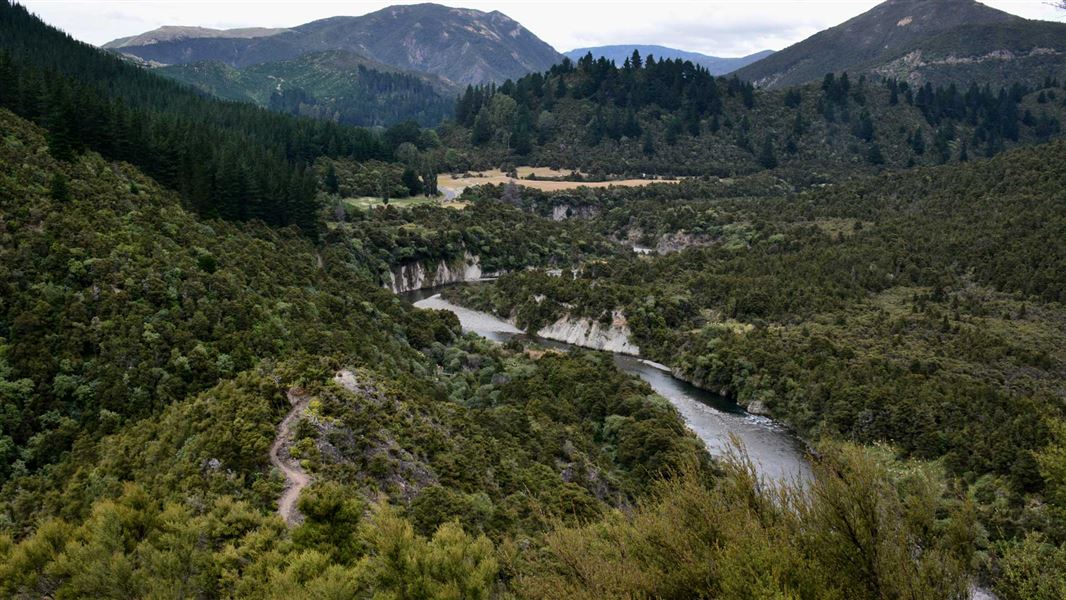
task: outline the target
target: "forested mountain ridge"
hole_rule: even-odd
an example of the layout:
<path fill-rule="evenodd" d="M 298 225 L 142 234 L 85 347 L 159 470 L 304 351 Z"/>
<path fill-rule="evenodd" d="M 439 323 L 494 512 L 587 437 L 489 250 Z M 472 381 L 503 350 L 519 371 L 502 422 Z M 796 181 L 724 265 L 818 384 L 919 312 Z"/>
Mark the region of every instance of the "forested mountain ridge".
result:
<path fill-rule="evenodd" d="M 470 87 L 457 102 L 456 127 L 441 127 L 441 140 L 449 150 L 440 163 L 450 169 L 519 164 L 576 168 L 593 175 L 708 175 L 727 177 L 771 169 L 796 185 L 824 181 L 847 173 L 872 172 L 880 168 L 942 163 L 992 155 L 1009 146 L 1047 140 L 1061 131 L 1066 98 L 1058 80 L 1048 79 L 1029 87 L 1016 85 L 1003 89 L 973 86 L 912 86 L 892 80 L 885 82 L 843 74 L 823 76 L 820 83 L 785 90 L 759 90 L 736 78 L 716 78 L 691 62 L 646 60 L 637 52 L 621 66 L 589 56 L 498 86 Z"/>
<path fill-rule="evenodd" d="M 293 59 L 311 52 L 347 50 L 398 68 L 435 74 L 461 85 L 503 80 L 546 69 L 562 58 L 557 52 L 518 23 L 498 11 L 489 13 L 430 4 L 393 6 L 359 17 L 334 17 L 300 25 L 272 35 L 252 38 L 240 37 L 226 38 L 222 37 L 170 39 L 137 46 L 125 44 L 117 51 L 157 63 L 168 65 L 210 61 L 220 61 L 238 68 L 261 63 Z"/>
<path fill-rule="evenodd" d="M 998 87 L 1016 82 L 1032 83 L 1048 77 L 1063 77 L 1066 67 L 1066 24 L 1028 20 L 988 7 L 973 0 L 889 0 L 860 15 L 738 70 L 738 76 L 761 87 L 781 88 L 818 80 L 826 73 L 848 71 L 855 75 L 866 73 L 892 77 L 919 85 L 926 83 L 968 85 L 974 82 Z"/>
<path fill-rule="evenodd" d="M 704 67 L 713 75 L 721 75 L 728 74 L 740 68 L 773 54 L 773 50 L 765 50 L 742 57 L 718 57 L 656 45 L 615 45 L 579 48 L 565 52 L 564 55 L 575 62 L 590 52 L 596 59 L 601 57 L 611 60 L 620 65 L 632 56 L 634 50 L 644 57 L 651 55 L 658 59 L 686 60 Z"/>
<path fill-rule="evenodd" d="M 180 192 L 189 207 L 204 215 L 240 220 L 257 219 L 276 225 L 297 224 L 311 236 L 317 233 L 316 181 L 306 168 L 318 156 L 344 156 L 363 159 L 391 157 L 387 142 L 368 130 L 338 125 L 327 121 L 295 118 L 239 103 L 220 102 L 73 39 L 5 0 L 0 6 L 0 105 L 47 127 L 52 151 L 66 158 L 89 148 L 107 157 L 133 163 L 165 185 Z"/>
<path fill-rule="evenodd" d="M 436 126 L 452 113 L 457 88 L 442 78 L 420 73 L 403 71 L 344 50 L 309 53 L 291 60 L 257 64 L 239 70 L 221 62 L 205 62 L 176 65 L 155 69 L 155 73 L 193 86 L 221 99 L 250 102 L 272 110 L 359 126 L 388 126 L 411 119 L 426 127 Z"/>

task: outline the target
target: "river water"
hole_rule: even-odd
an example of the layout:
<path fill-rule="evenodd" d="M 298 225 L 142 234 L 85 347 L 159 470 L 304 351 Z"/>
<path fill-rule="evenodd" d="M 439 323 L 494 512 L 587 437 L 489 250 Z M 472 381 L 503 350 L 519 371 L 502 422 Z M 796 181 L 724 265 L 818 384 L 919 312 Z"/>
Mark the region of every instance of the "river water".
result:
<path fill-rule="evenodd" d="M 737 404 L 722 396 L 705 391 L 672 376 L 667 368 L 633 356 L 614 354 L 615 365 L 622 371 L 641 377 L 659 394 L 672 403 L 683 417 L 687 425 L 704 443 L 713 456 L 720 456 L 731 448 L 731 436 L 736 437 L 744 447 L 760 475 L 775 481 L 806 482 L 812 475 L 801 442 L 784 428 L 767 418 L 748 414 Z M 440 297 L 440 287 L 399 294 L 417 307 L 448 310 L 456 314 L 463 329 L 501 344 L 516 336 L 555 348 L 570 349 L 571 345 L 529 336 L 511 324 L 490 314 L 455 305 Z M 970 600 L 996 600 L 996 596 L 986 588 L 970 585 Z"/>
<path fill-rule="evenodd" d="M 614 354 L 614 362 L 620 370 L 640 377 L 677 408 L 688 426 L 705 444 L 712 456 L 721 456 L 732 447 L 731 438 L 735 437 L 743 446 L 761 476 L 778 481 L 806 481 L 811 475 L 801 442 L 779 425 L 769 419 L 747 413 L 740 406 L 724 397 L 695 387 L 672 376 L 666 368 L 633 356 Z M 455 305 L 442 298 L 438 289 L 425 289 L 399 295 L 418 307 L 448 310 L 456 314 L 464 331 L 473 332 L 492 341 L 502 343 L 516 336 L 528 338 L 551 347 L 570 349 L 570 345 L 529 336 L 511 324 L 490 314 Z"/>

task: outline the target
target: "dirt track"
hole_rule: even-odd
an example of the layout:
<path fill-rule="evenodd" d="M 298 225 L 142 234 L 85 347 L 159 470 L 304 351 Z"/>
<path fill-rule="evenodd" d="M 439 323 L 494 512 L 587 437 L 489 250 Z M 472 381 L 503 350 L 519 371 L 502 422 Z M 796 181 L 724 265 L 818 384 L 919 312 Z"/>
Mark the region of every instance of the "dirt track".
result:
<path fill-rule="evenodd" d="M 307 405 L 310 398 L 290 390 L 287 395 L 292 408 L 278 427 L 276 438 L 271 446 L 269 456 L 270 462 L 282 472 L 286 479 L 286 488 L 278 501 L 278 513 L 288 525 L 292 526 L 297 524 L 303 519 L 296 506 L 300 493 L 311 481 L 310 477 L 297 462 L 289 457 L 287 449 L 292 441 L 293 434 L 292 429 Z"/>

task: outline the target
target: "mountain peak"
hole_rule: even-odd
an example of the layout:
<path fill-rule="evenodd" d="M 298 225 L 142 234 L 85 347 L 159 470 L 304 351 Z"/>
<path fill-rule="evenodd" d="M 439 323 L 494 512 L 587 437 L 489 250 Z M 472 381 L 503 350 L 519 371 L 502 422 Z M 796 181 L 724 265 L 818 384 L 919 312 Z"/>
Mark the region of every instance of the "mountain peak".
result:
<path fill-rule="evenodd" d="M 311 52 L 347 50 L 398 68 L 437 75 L 461 85 L 516 78 L 529 72 L 546 70 L 562 58 L 555 50 L 508 16 L 498 11 L 486 12 L 431 3 L 391 6 L 360 16 L 340 16 L 317 20 L 288 29 L 254 35 L 245 29 L 241 35 L 230 35 L 234 30 L 211 30 L 204 28 L 187 28 L 181 33 L 157 31 L 112 41 L 105 46 L 156 64 L 173 65 L 216 60 L 240 68 L 260 63 L 290 60 Z"/>
<path fill-rule="evenodd" d="M 767 58 L 739 70 L 737 75 L 764 87 L 779 87 L 798 84 L 819 79 L 827 73 L 847 70 L 874 71 L 881 65 L 911 54 L 910 61 L 921 63 L 928 54 L 922 54 L 923 49 L 935 48 L 948 53 L 936 59 L 975 62 L 983 61 L 986 55 L 1007 49 L 1027 51 L 1042 44 L 1058 47 L 1066 44 L 1066 26 L 1027 20 L 971 0 L 888 0 L 849 20 L 816 34 Z M 1063 28 L 1062 38 L 1056 42 L 1052 33 L 1045 32 L 1046 26 Z M 962 79 L 980 76 L 980 68 L 957 72 Z M 892 75 L 907 75 L 913 71 L 899 72 Z"/>

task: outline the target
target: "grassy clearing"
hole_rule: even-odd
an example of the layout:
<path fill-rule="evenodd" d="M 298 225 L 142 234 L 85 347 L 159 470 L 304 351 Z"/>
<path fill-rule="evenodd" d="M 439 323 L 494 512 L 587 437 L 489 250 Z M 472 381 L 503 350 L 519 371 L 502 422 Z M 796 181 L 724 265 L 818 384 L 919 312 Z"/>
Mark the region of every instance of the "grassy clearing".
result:
<path fill-rule="evenodd" d="M 462 209 L 467 206 L 468 202 L 452 201 L 446 201 L 441 197 L 434 197 L 417 196 L 405 198 L 390 198 L 387 205 L 398 208 L 406 208 L 423 205 L 438 205 L 447 208 Z M 375 208 L 381 208 L 385 206 L 384 199 L 380 197 L 364 196 L 362 197 L 348 198 L 343 201 L 347 206 L 365 210 Z"/>
<path fill-rule="evenodd" d="M 503 184 L 513 181 L 520 185 L 544 191 L 554 191 L 574 189 L 581 187 L 591 187 L 595 188 L 612 186 L 637 187 L 664 181 L 660 179 L 629 179 L 594 182 L 576 181 L 533 180 L 525 179 L 531 175 L 542 178 L 566 177 L 572 174 L 572 170 L 558 170 L 542 167 L 518 167 L 517 172 L 519 177 L 515 180 L 499 169 L 466 173 L 457 176 L 450 174 L 442 174 L 439 178 L 438 184 L 441 189 L 454 190 L 458 195 L 467 187 L 486 184 Z"/>

